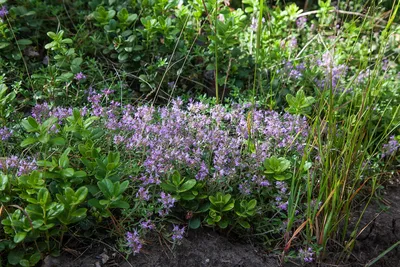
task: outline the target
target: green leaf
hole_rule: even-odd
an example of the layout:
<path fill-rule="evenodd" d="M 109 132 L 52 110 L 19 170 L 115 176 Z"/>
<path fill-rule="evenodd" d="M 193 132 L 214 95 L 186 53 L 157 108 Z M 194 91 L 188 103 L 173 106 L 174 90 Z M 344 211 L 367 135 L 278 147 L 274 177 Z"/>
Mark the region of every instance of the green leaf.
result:
<path fill-rule="evenodd" d="M 49 220 L 50 220 L 56 217 L 64 211 L 64 205 L 62 204 L 53 202 L 49 209 L 47 211 L 47 216 Z"/>
<path fill-rule="evenodd" d="M 231 199 L 231 195 L 229 194 L 227 194 L 223 196 L 223 202 L 224 204 L 229 203 L 230 199 Z"/>
<path fill-rule="evenodd" d="M 99 201 L 99 203 L 100 205 L 105 206 L 109 204 L 111 202 L 108 200 L 103 200 L 105 199 Z"/>
<path fill-rule="evenodd" d="M 120 62 L 124 62 L 125 61 L 129 58 L 129 54 L 124 52 L 123 52 L 118 55 L 118 59 Z"/>
<path fill-rule="evenodd" d="M 8 253 L 7 260 L 8 258 L 8 263 L 12 265 L 15 265 L 19 264 L 20 260 L 22 260 L 24 258 L 25 254 L 25 250 L 21 249 L 13 249 Z"/>
<path fill-rule="evenodd" d="M 8 183 L 9 179 L 7 175 L 2 173 L 1 171 L 0 173 L 0 191 L 4 191 Z"/>
<path fill-rule="evenodd" d="M 69 160 L 68 156 L 71 150 L 71 148 L 67 148 L 62 154 L 59 159 L 59 163 L 58 161 L 59 166 L 63 169 L 67 168 L 69 165 Z"/>
<path fill-rule="evenodd" d="M 223 229 L 227 228 L 229 224 L 228 220 L 224 219 L 222 221 L 221 219 L 218 223 L 218 226 Z"/>
<path fill-rule="evenodd" d="M 54 126 L 58 120 L 56 117 L 51 117 L 49 118 L 43 122 L 41 126 L 42 132 L 46 131 L 47 132 L 50 128 Z"/>
<path fill-rule="evenodd" d="M 85 186 L 81 187 L 75 192 L 75 196 L 77 200 L 76 199 L 76 204 L 79 204 L 83 202 L 87 196 L 88 192 L 88 190 Z"/>
<path fill-rule="evenodd" d="M 64 138 L 60 137 L 55 137 L 51 139 L 50 140 L 50 144 L 57 146 L 64 146 L 66 144 L 66 140 Z"/>
<path fill-rule="evenodd" d="M 121 200 L 117 200 L 119 201 L 113 201 L 110 206 L 111 208 L 115 208 L 128 209 L 130 206 L 128 202 Z"/>
<path fill-rule="evenodd" d="M 47 144 L 50 139 L 50 135 L 47 133 L 43 133 L 39 135 L 37 140 L 43 144 Z"/>
<path fill-rule="evenodd" d="M 250 210 L 255 208 L 257 204 L 257 201 L 254 199 L 253 199 L 249 201 L 247 205 L 247 208 Z"/>
<path fill-rule="evenodd" d="M 37 253 L 32 254 L 29 259 L 30 266 L 34 266 L 39 262 L 41 258 L 41 253 L 39 252 L 35 252 Z"/>
<path fill-rule="evenodd" d="M 7 42 L 0 42 L 0 49 L 2 49 L 9 46 L 11 44 Z"/>
<path fill-rule="evenodd" d="M 71 64 L 76 66 L 80 66 L 82 64 L 83 60 L 81 57 L 79 57 L 75 58 L 74 60 L 72 60 Z"/>
<path fill-rule="evenodd" d="M 76 219 L 80 220 L 84 219 L 86 217 L 87 209 L 85 208 L 81 208 L 75 211 L 71 214 L 74 218 L 75 216 L 75 220 L 78 220 Z"/>
<path fill-rule="evenodd" d="M 74 173 L 74 177 L 79 178 L 87 177 L 87 173 L 84 171 L 77 171 Z"/>
<path fill-rule="evenodd" d="M 35 119 L 31 117 L 27 117 L 29 118 L 23 120 L 21 123 L 23 127 L 24 127 L 27 132 L 34 132 L 38 130 L 39 125 Z"/>
<path fill-rule="evenodd" d="M 56 40 L 57 38 L 57 34 L 53 32 L 49 31 L 51 32 L 47 32 L 47 34 L 51 39 Z"/>
<path fill-rule="evenodd" d="M 15 242 L 13 243 L 18 243 L 22 242 L 25 238 L 27 234 L 26 232 L 18 232 L 14 237 L 13 241 Z"/>
<path fill-rule="evenodd" d="M 120 195 L 128 188 L 129 184 L 129 181 L 127 180 L 123 182 L 120 184 L 119 192 L 115 192 L 118 194 L 116 195 Z"/>
<path fill-rule="evenodd" d="M 192 180 L 189 180 L 182 184 L 179 189 L 178 192 L 183 192 L 188 191 L 193 188 L 196 184 L 196 180 L 194 179 L 190 179 Z"/>
<path fill-rule="evenodd" d="M 250 228 L 250 225 L 247 221 L 243 220 L 239 220 L 238 222 L 243 228 L 248 229 Z"/>
<path fill-rule="evenodd" d="M 178 187 L 181 183 L 181 177 L 179 172 L 175 170 L 173 174 L 172 175 L 171 179 L 174 185 Z"/>
<path fill-rule="evenodd" d="M 49 190 L 48 192 L 47 188 L 41 188 L 38 193 L 37 199 L 40 204 L 45 205 L 49 200 L 50 195 L 49 194 Z"/>
<path fill-rule="evenodd" d="M 125 23 L 128 20 L 129 14 L 126 8 L 122 8 L 117 14 L 118 19 L 121 23 Z"/>
<path fill-rule="evenodd" d="M 32 223 L 33 229 L 37 229 L 43 225 L 44 221 L 40 219 L 36 219 L 38 220 L 33 220 Z"/>
<path fill-rule="evenodd" d="M 67 39 L 63 39 L 61 42 L 61 43 L 66 44 L 72 44 L 73 42 L 73 40 L 69 38 L 65 38 Z"/>
<path fill-rule="evenodd" d="M 65 168 L 67 169 L 63 169 L 61 172 L 61 174 L 65 177 L 73 177 L 75 172 L 74 173 L 74 169 L 70 168 Z"/>
<path fill-rule="evenodd" d="M 28 45 L 32 44 L 32 41 L 28 39 L 21 39 L 17 41 L 18 45 Z"/>
<path fill-rule="evenodd" d="M 208 211 L 210 207 L 210 203 L 207 202 L 203 204 L 197 209 L 196 213 L 203 213 Z"/>
<path fill-rule="evenodd" d="M 161 183 L 161 188 L 168 192 L 176 192 L 176 187 L 168 183 L 163 183 L 165 182 Z"/>
<path fill-rule="evenodd" d="M 41 167 L 55 167 L 58 165 L 54 166 L 53 164 L 54 163 L 46 160 L 39 160 L 41 161 L 37 161 L 37 165 Z"/>
<path fill-rule="evenodd" d="M 192 218 L 189 222 L 189 228 L 194 229 L 198 229 L 200 227 L 201 223 L 201 222 L 200 218 Z"/>
<path fill-rule="evenodd" d="M 110 180 L 106 178 L 101 181 L 97 183 L 100 189 L 106 198 L 110 199 L 111 198 L 114 191 L 114 185 L 111 180 Z"/>
<path fill-rule="evenodd" d="M 98 199 L 93 198 L 89 200 L 88 203 L 89 205 L 96 208 L 101 209 L 104 207 L 100 204 Z"/>
<path fill-rule="evenodd" d="M 180 194 L 180 197 L 183 199 L 189 201 L 187 200 L 191 200 L 195 199 L 195 195 L 192 194 L 192 192 L 185 192 L 182 194 Z"/>
<path fill-rule="evenodd" d="M 23 267 L 29 267 L 30 265 L 29 261 L 26 259 L 22 259 L 21 261 L 20 259 L 19 265 Z"/>
<path fill-rule="evenodd" d="M 233 209 L 234 207 L 234 202 L 230 203 L 228 205 L 224 206 L 225 207 L 221 210 L 224 211 L 228 211 Z"/>
<path fill-rule="evenodd" d="M 56 78 L 57 81 L 62 82 L 70 82 L 72 79 L 74 75 L 72 72 L 68 72 L 64 73 L 60 75 Z"/>

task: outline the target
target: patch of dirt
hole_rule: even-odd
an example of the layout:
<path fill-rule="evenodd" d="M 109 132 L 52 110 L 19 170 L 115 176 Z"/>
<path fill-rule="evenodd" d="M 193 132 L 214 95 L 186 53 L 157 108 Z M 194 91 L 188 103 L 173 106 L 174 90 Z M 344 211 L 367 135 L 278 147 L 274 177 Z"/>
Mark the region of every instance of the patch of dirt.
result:
<path fill-rule="evenodd" d="M 101 243 L 93 244 L 82 251 L 72 250 L 65 250 L 59 258 L 47 257 L 41 267 L 102 267 L 120 266 L 123 267 L 196 267 L 257 267 L 261 266 L 266 267 L 279 267 L 278 260 L 267 256 L 259 251 L 254 247 L 248 244 L 232 243 L 226 238 L 221 236 L 209 229 L 203 229 L 189 232 L 189 236 L 183 239 L 180 245 L 171 251 L 167 246 L 161 246 L 159 241 L 156 239 L 144 246 L 140 254 L 130 257 L 127 261 L 118 253 Z"/>
<path fill-rule="evenodd" d="M 156 246 L 151 246 L 147 254 L 141 254 L 135 257 L 130 261 L 133 266 L 149 266 L 160 267 L 165 266 L 188 267 L 192 266 L 197 267 L 216 266 L 220 267 L 247 266 L 251 267 L 255 266 L 275 267 L 279 265 L 276 260 L 267 257 L 258 251 L 253 246 L 236 243 L 232 243 L 225 238 L 209 230 L 202 230 L 200 231 L 193 231 L 189 235 L 189 237 L 182 240 L 182 244 L 173 251 L 173 255 L 166 247 Z M 128 267 L 128 264 L 124 264 L 123 267 Z"/>
<path fill-rule="evenodd" d="M 400 183 L 397 178 L 397 181 L 392 181 L 391 185 L 387 185 L 385 189 L 381 193 L 382 199 L 379 201 L 373 201 L 367 209 L 361 223 L 360 227 L 363 231 L 358 238 L 353 251 L 353 254 L 357 259 L 358 264 L 363 266 L 370 261 L 374 259 L 397 242 L 400 241 Z M 391 251 L 373 265 L 377 267 L 396 267 L 400 266 L 400 246 L 398 246 Z"/>

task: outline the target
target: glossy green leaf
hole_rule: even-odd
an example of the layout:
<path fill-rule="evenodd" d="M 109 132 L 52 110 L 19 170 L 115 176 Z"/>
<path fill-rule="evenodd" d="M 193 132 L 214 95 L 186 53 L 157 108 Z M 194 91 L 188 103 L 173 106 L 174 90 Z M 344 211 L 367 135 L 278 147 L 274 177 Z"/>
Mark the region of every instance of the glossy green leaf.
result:
<path fill-rule="evenodd" d="M 190 179 L 192 180 L 189 180 L 185 182 L 180 186 L 179 191 L 179 192 L 183 192 L 187 191 L 191 189 L 196 185 L 196 180 L 194 179 Z"/>
<path fill-rule="evenodd" d="M 25 238 L 27 234 L 26 232 L 19 232 L 14 236 L 13 240 L 15 243 L 19 243 L 22 242 Z"/>

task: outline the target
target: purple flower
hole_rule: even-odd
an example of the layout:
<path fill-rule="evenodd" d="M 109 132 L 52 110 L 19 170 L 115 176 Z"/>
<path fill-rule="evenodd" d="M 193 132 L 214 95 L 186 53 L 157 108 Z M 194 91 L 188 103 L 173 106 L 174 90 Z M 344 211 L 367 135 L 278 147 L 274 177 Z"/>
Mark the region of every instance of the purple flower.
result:
<path fill-rule="evenodd" d="M 170 194 L 167 194 L 163 192 L 161 192 L 160 195 L 161 198 L 157 200 L 162 204 L 162 209 L 158 212 L 161 217 L 165 216 L 169 214 L 169 212 L 174 205 L 176 201 L 175 197 L 174 199 Z"/>
<path fill-rule="evenodd" d="M 106 88 L 102 90 L 102 93 L 106 96 L 108 96 L 114 93 L 114 90 L 113 90 L 109 88 Z"/>
<path fill-rule="evenodd" d="M 304 29 L 305 25 L 306 25 L 307 19 L 304 15 L 303 17 L 299 17 L 296 21 L 297 28 L 300 30 Z"/>
<path fill-rule="evenodd" d="M 10 138 L 11 138 L 13 131 L 10 129 L 6 127 L 2 127 L 4 128 L 0 128 L 0 136 L 2 141 L 6 141 Z"/>
<path fill-rule="evenodd" d="M 183 236 L 185 232 L 185 227 L 179 228 L 179 226 L 178 225 L 174 225 L 174 227 L 172 231 L 172 240 L 175 241 L 183 239 Z"/>
<path fill-rule="evenodd" d="M 280 192 L 284 194 L 285 193 L 287 192 L 287 186 L 285 182 L 277 181 L 276 183 L 276 187 L 279 191 L 280 189 Z"/>
<path fill-rule="evenodd" d="M 0 10 L 0 17 L 3 18 L 9 13 L 6 6 L 2 6 Z"/>
<path fill-rule="evenodd" d="M 251 25 L 250 27 L 253 31 L 257 31 L 258 27 L 258 18 L 254 17 L 253 16 Z M 265 23 L 265 18 L 262 18 L 262 23 Z"/>
<path fill-rule="evenodd" d="M 288 207 L 288 202 L 286 201 L 287 202 L 283 202 L 277 203 L 277 207 L 282 210 L 286 211 Z"/>
<path fill-rule="evenodd" d="M 294 35 L 290 40 L 289 47 L 292 48 L 296 48 L 298 44 L 297 43 L 297 39 Z"/>
<path fill-rule="evenodd" d="M 0 165 L 1 169 L 8 171 L 11 170 L 16 170 L 16 172 L 17 176 L 21 176 L 29 173 L 37 169 L 36 160 L 34 159 L 29 158 L 25 159 L 20 159 L 16 156 L 12 156 L 10 157 L 5 159 Z"/>
<path fill-rule="evenodd" d="M 139 235 L 137 231 L 135 229 L 133 233 L 129 232 L 126 233 L 126 236 L 127 246 L 131 248 L 133 252 L 134 255 L 140 252 L 140 251 L 142 247 L 142 243 L 140 239 L 139 240 Z"/>
<path fill-rule="evenodd" d="M 200 169 L 195 178 L 198 180 L 204 180 L 209 173 L 209 170 L 207 166 L 204 162 L 204 160 L 201 164 Z"/>
<path fill-rule="evenodd" d="M 250 195 L 251 193 L 251 187 L 249 182 L 246 182 L 239 184 L 238 188 L 239 188 L 240 193 L 244 195 Z"/>
<path fill-rule="evenodd" d="M 174 198 L 169 194 L 167 194 L 163 192 L 161 192 L 160 196 L 161 198 L 157 201 L 162 203 L 164 209 L 168 209 L 168 210 L 174 207 L 174 203 L 176 202 L 176 199 Z"/>
<path fill-rule="evenodd" d="M 153 230 L 155 229 L 155 225 L 153 224 L 151 220 L 149 220 L 141 222 L 141 225 L 142 229 L 146 229 Z"/>
<path fill-rule="evenodd" d="M 38 121 L 38 122 L 42 122 L 48 118 L 49 118 L 50 109 L 49 105 L 45 102 L 42 104 L 37 104 L 32 108 L 31 113 L 32 117 Z"/>
<path fill-rule="evenodd" d="M 327 52 L 323 55 L 321 60 L 317 60 L 317 65 L 324 71 L 325 79 L 320 80 L 316 80 L 317 85 L 322 89 L 326 88 L 326 87 L 330 88 L 337 89 L 339 82 L 346 74 L 348 69 L 346 65 L 342 64 L 339 65 L 334 62 L 334 58 L 331 52 Z"/>
<path fill-rule="evenodd" d="M 310 263 L 314 261 L 314 253 L 311 247 L 307 247 L 309 248 L 306 250 L 304 250 L 300 248 L 299 251 L 299 257 L 301 257 L 305 263 Z"/>
<path fill-rule="evenodd" d="M 167 83 L 169 88 L 173 89 L 175 85 L 175 82 L 172 81 Z"/>
<path fill-rule="evenodd" d="M 149 201 L 147 200 L 149 200 L 151 196 L 148 191 L 148 189 L 144 190 L 146 189 L 144 187 L 140 187 L 136 195 L 136 197 L 140 199 L 141 200 Z"/>
<path fill-rule="evenodd" d="M 382 152 L 381 158 L 388 157 L 394 155 L 400 147 L 400 143 L 395 138 L 395 136 L 391 136 L 388 143 L 383 145 L 382 149 L 383 153 Z"/>
<path fill-rule="evenodd" d="M 78 81 L 85 79 L 86 79 L 86 76 L 81 72 L 80 72 L 75 75 L 75 79 Z"/>

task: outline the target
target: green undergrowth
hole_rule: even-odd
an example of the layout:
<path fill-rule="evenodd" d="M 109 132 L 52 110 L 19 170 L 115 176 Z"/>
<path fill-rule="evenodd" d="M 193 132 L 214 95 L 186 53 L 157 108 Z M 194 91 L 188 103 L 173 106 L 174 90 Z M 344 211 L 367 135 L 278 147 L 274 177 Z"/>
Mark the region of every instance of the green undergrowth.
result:
<path fill-rule="evenodd" d="M 0 1 L 0 257 L 0 266 L 35 266 L 48 255 L 59 255 L 66 241 L 72 238 L 112 239 L 116 248 L 128 256 L 140 253 L 154 233 L 174 249 L 188 232 L 203 227 L 210 227 L 222 234 L 252 240 L 266 252 L 278 255 L 282 263 L 288 260 L 309 264 L 321 262 L 342 263 L 349 260 L 362 226 L 362 216 L 353 220 L 354 207 L 362 207 L 361 215 L 399 165 L 400 132 L 399 49 L 398 1 L 342 2 L 334 5 L 329 0 L 292 4 L 261 2 L 257 0 L 229 1 L 208 0 L 168 1 L 65 1 L 57 5 L 50 1 Z M 388 248 L 375 262 L 393 248 Z"/>

